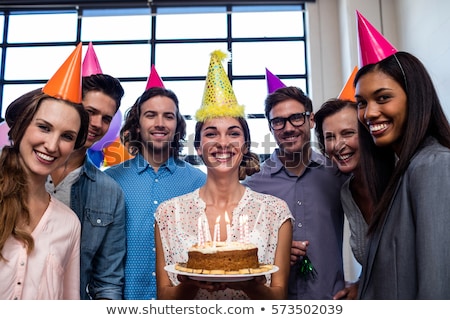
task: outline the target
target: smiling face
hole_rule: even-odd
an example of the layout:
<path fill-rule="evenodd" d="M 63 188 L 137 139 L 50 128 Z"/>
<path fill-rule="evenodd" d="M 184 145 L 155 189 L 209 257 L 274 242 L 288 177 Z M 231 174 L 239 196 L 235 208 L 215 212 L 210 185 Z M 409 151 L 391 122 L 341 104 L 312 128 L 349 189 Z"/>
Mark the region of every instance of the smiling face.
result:
<path fill-rule="evenodd" d="M 297 127 L 292 125 L 288 120 L 283 129 L 278 130 L 270 129 L 280 149 L 286 154 L 290 154 L 299 153 L 309 147 L 311 132 L 311 130 L 314 126 L 314 115 L 312 112 L 310 116 L 306 116 L 305 123 L 301 126 Z M 273 106 L 269 114 L 269 119 L 280 118 L 287 118 L 296 113 L 302 113 L 306 111 L 304 105 L 298 101 L 293 99 L 288 99 Z"/>
<path fill-rule="evenodd" d="M 407 117 L 407 98 L 405 93 L 401 86 L 394 79 L 382 72 L 378 71 L 371 71 L 361 77 L 356 85 L 355 95 L 358 106 L 358 118 L 369 130 L 374 142 L 378 146 L 391 146 L 398 155 L 399 153 L 399 146 L 404 129 Z"/>
<path fill-rule="evenodd" d="M 139 131 L 143 144 L 143 149 L 154 157 L 155 154 L 164 155 L 164 158 L 169 156 L 171 143 L 174 139 L 176 131 L 177 123 L 176 113 L 177 109 L 175 102 L 170 98 L 163 96 L 156 96 L 147 100 L 141 105 L 139 121 Z"/>
<path fill-rule="evenodd" d="M 214 118 L 205 121 L 200 132 L 200 144 L 197 150 L 198 155 L 202 157 L 205 164 L 209 172 L 210 170 L 228 173 L 233 171 L 237 173 L 244 154 L 248 152 L 245 143 L 244 131 L 238 119 L 230 117 L 223 117 L 219 118 Z"/>
<path fill-rule="evenodd" d="M 60 100 L 50 99 L 46 99 L 42 101 L 40 106 L 26 130 L 20 142 L 20 155 L 27 172 L 31 175 L 45 177 L 58 167 L 64 164 L 74 148 L 81 122 L 79 114 L 74 107 Z"/>
<path fill-rule="evenodd" d="M 89 130 L 87 138 L 85 145 L 86 148 L 90 148 L 93 144 L 101 139 L 107 132 L 110 126 L 112 120 L 116 112 L 116 102 L 110 97 L 102 92 L 98 91 L 89 91 L 84 95 L 83 99 L 83 103 L 85 110 L 89 113 L 90 117 L 89 126 Z"/>
<path fill-rule="evenodd" d="M 325 152 L 337 165 L 340 171 L 347 173 L 353 172 L 359 163 L 360 155 L 358 133 L 358 119 L 356 109 L 352 107 L 346 107 L 325 118 L 323 121 L 324 142 Z"/>

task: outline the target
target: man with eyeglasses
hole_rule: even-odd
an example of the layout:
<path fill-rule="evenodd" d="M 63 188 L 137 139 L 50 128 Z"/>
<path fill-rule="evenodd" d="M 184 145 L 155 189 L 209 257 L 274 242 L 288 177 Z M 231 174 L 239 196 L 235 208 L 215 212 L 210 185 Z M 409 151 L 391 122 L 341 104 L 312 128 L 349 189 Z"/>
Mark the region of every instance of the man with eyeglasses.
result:
<path fill-rule="evenodd" d="M 265 115 L 268 120 L 269 128 L 278 146 L 268 159 L 261 166 L 261 170 L 246 179 L 243 183 L 255 191 L 274 195 L 286 201 L 295 218 L 291 251 L 291 271 L 289 277 L 288 299 L 332 299 L 335 293 L 345 287 L 342 254 L 344 216 L 340 199 L 340 187 L 347 177 L 342 175 L 330 160 L 312 149 L 311 131 L 314 127 L 314 114 L 311 100 L 298 87 L 283 87 L 269 94 L 265 101 Z"/>

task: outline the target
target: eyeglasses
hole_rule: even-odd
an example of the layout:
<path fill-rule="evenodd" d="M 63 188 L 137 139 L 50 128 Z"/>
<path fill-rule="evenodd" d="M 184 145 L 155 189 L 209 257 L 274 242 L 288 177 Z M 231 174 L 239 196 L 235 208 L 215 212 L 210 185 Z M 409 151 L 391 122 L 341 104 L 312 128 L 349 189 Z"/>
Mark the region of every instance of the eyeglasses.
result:
<path fill-rule="evenodd" d="M 269 124 L 272 129 L 275 130 L 279 130 L 284 129 L 287 121 L 289 121 L 291 125 L 295 127 L 299 127 L 303 125 L 304 124 L 306 120 L 306 116 L 310 116 L 310 112 L 306 111 L 306 112 L 292 114 L 292 115 L 286 118 L 282 117 L 277 117 L 269 120 Z"/>

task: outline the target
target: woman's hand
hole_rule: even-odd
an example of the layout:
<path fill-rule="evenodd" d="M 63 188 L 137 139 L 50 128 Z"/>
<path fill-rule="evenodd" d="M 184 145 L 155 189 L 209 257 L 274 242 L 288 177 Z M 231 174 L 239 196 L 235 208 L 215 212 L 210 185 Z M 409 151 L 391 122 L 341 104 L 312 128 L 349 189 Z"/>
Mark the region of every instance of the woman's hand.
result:
<path fill-rule="evenodd" d="M 204 289 L 210 292 L 222 290 L 226 289 L 226 283 L 219 282 L 215 282 L 201 281 L 191 279 L 189 276 L 182 275 L 178 275 L 177 277 L 180 282 L 181 283 L 187 285 L 192 285 L 198 288 L 203 289 Z"/>

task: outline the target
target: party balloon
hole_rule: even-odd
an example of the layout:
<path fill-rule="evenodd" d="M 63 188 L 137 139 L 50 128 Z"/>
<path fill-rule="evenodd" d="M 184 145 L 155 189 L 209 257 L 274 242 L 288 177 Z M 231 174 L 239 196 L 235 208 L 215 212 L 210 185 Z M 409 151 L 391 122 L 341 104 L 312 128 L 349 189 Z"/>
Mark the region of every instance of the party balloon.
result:
<path fill-rule="evenodd" d="M 121 142 L 119 136 L 115 141 L 103 150 L 104 154 L 104 166 L 111 166 L 122 163 L 123 162 L 134 157 L 126 150 L 124 146 Z"/>
<path fill-rule="evenodd" d="M 10 145 L 10 142 L 8 134 L 9 130 L 9 128 L 6 122 L 7 121 L 4 121 L 0 123 L 0 148 L 4 147 L 6 145 Z"/>
<path fill-rule="evenodd" d="M 103 165 L 104 160 L 104 156 L 102 151 L 95 150 L 89 149 L 88 151 L 88 155 L 91 161 L 99 168 Z"/>
<path fill-rule="evenodd" d="M 90 149 L 98 151 L 100 151 L 111 144 L 111 143 L 115 141 L 119 134 L 122 122 L 122 114 L 120 110 L 120 108 L 116 113 L 111 122 L 109 129 L 105 135 L 98 141 L 94 144 L 92 145 Z"/>

